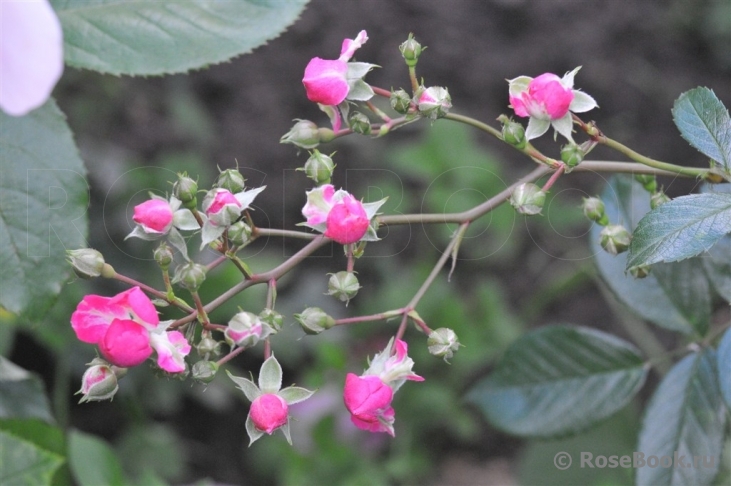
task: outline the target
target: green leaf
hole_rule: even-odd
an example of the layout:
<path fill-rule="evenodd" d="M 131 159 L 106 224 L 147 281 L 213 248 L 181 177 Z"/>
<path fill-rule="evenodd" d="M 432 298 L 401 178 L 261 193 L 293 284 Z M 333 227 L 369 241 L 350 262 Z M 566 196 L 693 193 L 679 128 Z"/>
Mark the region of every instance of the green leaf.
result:
<path fill-rule="evenodd" d="M 123 475 L 122 469 L 111 447 L 103 440 L 91 435 L 73 429 L 69 434 L 68 441 L 68 457 L 73 475 L 77 483 L 81 486 L 97 486 L 101 485 L 110 486 L 123 486 L 127 483 Z"/>
<path fill-rule="evenodd" d="M 726 235 L 717 242 L 702 258 L 704 269 L 708 278 L 717 292 L 727 301 L 731 303 L 731 235 Z M 702 192 L 717 192 L 731 195 L 731 184 L 706 184 L 701 189 Z"/>
<path fill-rule="evenodd" d="M 706 193 L 682 196 L 663 204 L 644 216 L 633 233 L 627 264 L 627 268 L 640 265 L 648 265 L 659 262 L 674 262 L 698 255 L 706 251 L 725 235 L 731 232 L 731 194 Z"/>
<path fill-rule="evenodd" d="M 50 407 L 42 380 L 37 376 L 16 365 L 0 356 L 0 418 L 38 418 L 50 423 L 54 421 L 51 414 Z"/>
<path fill-rule="evenodd" d="M 259 383 L 259 387 L 263 393 L 275 393 L 280 390 L 282 381 L 282 370 L 281 366 L 276 359 L 273 354 L 265 360 L 261 367 L 258 381 Z"/>
<path fill-rule="evenodd" d="M 655 264 L 650 275 L 642 279 L 636 279 L 625 271 L 627 258 L 626 254 L 613 256 L 601 250 L 599 244 L 600 226 L 594 225 L 591 231 L 592 248 L 596 248 L 595 261 L 602 277 L 619 301 L 626 305 L 639 316 L 664 328 L 689 334 L 696 331 L 702 334 L 707 327 L 710 313 L 710 297 L 707 282 L 702 274 L 702 268 L 697 261 L 692 259 L 670 264 Z M 648 193 L 629 176 L 614 176 L 600 196 L 605 204 L 606 213 L 610 221 L 623 224 L 629 229 L 634 228 L 643 215 L 650 210 Z M 681 274 L 682 278 L 674 279 L 676 274 Z M 688 275 L 682 275 L 684 270 Z"/>
<path fill-rule="evenodd" d="M 731 410 L 731 327 L 725 331 L 725 333 L 718 347 L 717 365 L 720 390 L 729 410 Z"/>
<path fill-rule="evenodd" d="M 727 171 L 731 171 L 731 119 L 728 111 L 712 90 L 704 87 L 699 87 L 684 93 L 677 99 L 672 110 L 675 122 L 684 138 L 695 148 L 716 162 Z"/>
<path fill-rule="evenodd" d="M 13 435 L 17 438 L 28 442 L 45 451 L 65 458 L 66 454 L 66 443 L 63 431 L 59 428 L 37 419 L 11 419 L 9 420 L 0 420 L 0 431 Z M 72 484 L 71 473 L 66 463 L 62 467 L 56 470 L 51 481 L 50 485 L 63 485 Z M 3 484 L 0 479 L 0 484 Z"/>
<path fill-rule="evenodd" d="M 145 75 L 157 75 L 183 72 L 222 62 L 248 52 L 276 37 L 297 19 L 308 0 L 231 0 L 221 1 L 199 0 L 170 1 L 106 0 L 51 0 L 63 26 L 65 60 L 70 65 L 112 74 Z"/>
<path fill-rule="evenodd" d="M 468 399 L 479 406 L 493 425 L 514 435 L 541 437 L 552 437 L 570 434 L 586 428 L 624 407 L 639 390 L 645 381 L 647 370 L 639 353 L 632 345 L 613 336 L 588 328 L 565 326 L 549 326 L 527 334 L 511 345 L 493 373 L 474 387 L 468 394 Z"/>
<path fill-rule="evenodd" d="M 24 117 L 10 117 L 0 112 L 0 169 L 0 266 L 3 270 L 3 277 L 0 281 L 0 305 L 14 313 L 25 313 L 30 317 L 40 317 L 48 310 L 70 273 L 70 267 L 65 261 L 65 250 L 84 246 L 87 227 L 88 186 L 84 177 L 85 171 L 64 116 L 52 100 Z"/>
<path fill-rule="evenodd" d="M 645 412 L 639 438 L 638 453 L 643 453 L 645 462 L 650 456 L 674 458 L 676 451 L 678 455 L 675 467 L 651 467 L 647 465 L 636 468 L 636 484 L 641 485 L 690 485 L 699 486 L 710 484 L 718 471 L 726 422 L 726 412 L 718 387 L 715 350 L 709 350 L 691 354 L 676 364 L 664 378 L 655 392 Z M 694 455 L 700 459 L 697 467 L 693 467 Z M 683 465 L 678 461 L 683 456 Z M 690 467 L 682 467 L 690 463 Z"/>
<path fill-rule="evenodd" d="M 64 462 L 63 457 L 59 455 L 41 448 L 32 443 L 22 439 L 11 433 L 0 429 L 0 484 L 18 486 L 25 485 L 30 486 L 49 485 L 56 471 Z"/>

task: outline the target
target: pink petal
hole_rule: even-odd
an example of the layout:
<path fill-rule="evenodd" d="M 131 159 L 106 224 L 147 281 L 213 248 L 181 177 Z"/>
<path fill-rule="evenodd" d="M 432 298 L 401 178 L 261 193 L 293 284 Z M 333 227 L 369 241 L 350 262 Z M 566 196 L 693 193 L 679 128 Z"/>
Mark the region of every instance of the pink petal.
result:
<path fill-rule="evenodd" d="M 178 331 L 171 331 L 162 333 L 152 333 L 150 336 L 150 343 L 157 353 L 157 363 L 160 368 L 171 373 L 177 373 L 185 371 L 185 364 L 184 357 L 190 353 L 191 347 L 182 333 Z"/>
<path fill-rule="evenodd" d="M 113 297 L 111 302 L 117 304 L 121 305 L 127 308 L 133 316 L 138 318 L 151 329 L 156 327 L 159 322 L 159 316 L 154 305 L 144 292 L 138 287 L 134 287 Z"/>
<path fill-rule="evenodd" d="M 127 320 L 115 319 L 112 322 L 99 346 L 102 354 L 109 362 L 117 366 L 124 367 L 129 367 L 136 366 L 142 363 L 151 355 L 152 351 L 150 344 L 149 332 L 144 327 L 132 320 Z"/>
<path fill-rule="evenodd" d="M 368 229 L 369 221 L 367 214 L 361 202 L 356 200 L 352 195 L 347 195 L 338 203 L 334 205 L 328 214 L 326 221 L 327 223 L 327 228 L 324 234 L 328 237 L 341 244 L 350 244 L 358 241 L 364 236 Z"/>
<path fill-rule="evenodd" d="M 105 297 L 91 294 L 84 297 L 77 307 L 71 318 L 71 325 L 79 340 L 88 343 L 97 344 L 103 339 L 112 321 L 116 318 L 127 318 L 128 315 L 123 306 L 112 302 L 112 298 Z"/>
<path fill-rule="evenodd" d="M 21 116 L 45 103 L 63 71 L 63 35 L 60 23 L 52 8 L 47 0 L 21 1 L 3 0 L 0 4 L 0 109 L 13 116 Z"/>
<path fill-rule="evenodd" d="M 346 76 L 347 72 L 347 63 L 339 60 L 326 60 L 316 57 L 311 60 L 306 67 L 304 77 L 302 81 L 305 87 L 308 97 L 311 101 L 327 105 L 336 105 L 342 102 L 346 97 L 349 91 L 349 87 Z"/>
<path fill-rule="evenodd" d="M 172 224 L 173 218 L 173 212 L 168 202 L 157 199 L 151 199 L 134 207 L 134 211 L 133 220 L 140 225 L 147 233 L 166 233 Z"/>
<path fill-rule="evenodd" d="M 273 393 L 264 394 L 255 399 L 250 408 L 250 416 L 256 428 L 270 435 L 278 428 L 286 424 L 288 417 L 288 406 L 285 400 Z"/>

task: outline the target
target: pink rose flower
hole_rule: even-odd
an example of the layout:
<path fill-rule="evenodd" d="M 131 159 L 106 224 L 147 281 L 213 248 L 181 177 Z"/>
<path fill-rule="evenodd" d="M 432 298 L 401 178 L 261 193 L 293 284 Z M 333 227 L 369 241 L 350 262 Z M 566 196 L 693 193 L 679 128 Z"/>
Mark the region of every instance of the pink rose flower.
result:
<path fill-rule="evenodd" d="M 311 60 L 306 67 L 303 82 L 308 97 L 311 101 L 325 105 L 337 105 L 345 100 L 350 90 L 348 79 L 348 61 L 357 49 L 361 47 L 368 39 L 366 31 L 361 31 L 354 40 L 345 39 L 342 44 L 340 57 L 336 60 L 326 60 L 316 57 Z"/>
<path fill-rule="evenodd" d="M 530 117 L 527 129 L 525 133 L 528 140 L 535 138 L 545 133 L 552 125 L 556 131 L 571 141 L 572 123 L 571 112 L 579 113 L 591 110 L 597 106 L 595 100 L 590 96 L 578 90 L 573 89 L 575 75 L 580 68 L 576 68 L 562 77 L 547 72 L 535 78 L 524 76 L 509 80 L 509 94 L 510 104 L 518 117 Z"/>
<path fill-rule="evenodd" d="M 314 102 L 326 105 L 337 105 L 344 101 L 349 91 L 349 86 L 347 80 L 347 62 L 338 60 L 326 60 L 316 57 L 310 61 L 306 67 L 304 77 L 302 81 L 305 87 L 308 99 Z"/>
<path fill-rule="evenodd" d="M 348 244 L 357 242 L 364 236 L 368 229 L 369 223 L 368 217 L 362 203 L 354 198 L 353 196 L 348 194 L 342 200 L 335 204 L 329 212 L 326 220 L 327 228 L 325 232 L 325 236 L 341 244 Z"/>
<path fill-rule="evenodd" d="M 145 233 L 152 234 L 164 234 L 168 232 L 172 225 L 173 221 L 173 211 L 168 202 L 164 200 L 156 199 L 151 199 L 134 207 L 134 212 L 133 219 L 142 229 Z"/>
<path fill-rule="evenodd" d="M 563 86 L 559 77 L 555 74 L 545 73 L 531 80 L 528 86 L 528 90 L 523 92 L 518 96 L 510 96 L 510 102 L 516 114 L 521 117 L 526 117 L 530 116 L 554 120 L 565 116 L 574 97 L 572 90 Z"/>
<path fill-rule="evenodd" d="M 150 342 L 149 332 L 143 325 L 131 320 L 114 319 L 109 326 L 103 338 L 99 344 L 99 349 L 104 358 L 112 364 L 121 367 L 129 367 L 136 366 L 143 363 L 152 353 Z"/>
<path fill-rule="evenodd" d="M 206 210 L 206 214 L 209 215 L 219 213 L 226 205 L 231 205 L 240 209 L 241 205 L 234 195 L 230 191 L 222 189 L 217 191 L 214 198 L 212 203 Z"/>
<path fill-rule="evenodd" d="M 286 401 L 281 397 L 275 393 L 268 393 L 258 396 L 252 403 L 250 410 L 250 416 L 252 421 L 257 429 L 270 435 L 277 429 L 287 423 L 288 419 L 288 406 Z"/>
<path fill-rule="evenodd" d="M 395 413 L 390 404 L 393 397 L 393 390 L 376 376 L 358 376 L 350 372 L 346 377 L 343 397 L 345 405 L 351 415 L 351 420 L 358 428 L 372 432 L 387 432 L 394 437 L 393 423 L 395 419 Z"/>
<path fill-rule="evenodd" d="M 184 358 L 190 351 L 190 346 L 184 336 L 177 331 L 165 331 L 166 324 L 160 322 L 155 306 L 139 287 L 134 287 L 113 297 L 106 297 L 95 295 L 86 295 L 71 317 L 71 325 L 79 340 L 98 345 L 101 353 L 112 364 L 122 367 L 136 366 L 145 361 L 152 353 L 154 348 L 158 355 L 158 365 L 164 370 L 175 373 L 185 370 Z"/>
<path fill-rule="evenodd" d="M 218 188 L 209 192 L 203 203 L 203 210 L 211 224 L 221 227 L 230 226 L 241 214 L 243 207 L 235 195 L 225 189 Z"/>
<path fill-rule="evenodd" d="M 0 20 L 0 71 L 2 78 L 0 85 L 0 109 L 13 116 L 21 116 L 42 105 L 47 101 L 56 83 L 62 74 L 64 65 L 63 54 L 63 35 L 60 23 L 48 0 L 36 0 L 34 1 L 2 1 Z"/>

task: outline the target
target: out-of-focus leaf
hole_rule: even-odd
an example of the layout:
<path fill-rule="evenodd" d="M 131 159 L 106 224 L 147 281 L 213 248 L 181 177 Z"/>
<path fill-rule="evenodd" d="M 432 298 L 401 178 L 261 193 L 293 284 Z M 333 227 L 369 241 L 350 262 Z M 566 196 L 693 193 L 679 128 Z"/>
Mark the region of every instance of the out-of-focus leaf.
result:
<path fill-rule="evenodd" d="M 26 313 L 31 319 L 43 316 L 61 290 L 62 284 L 70 274 L 70 267 L 65 260 L 65 250 L 84 246 L 88 226 L 86 212 L 88 201 L 88 188 L 85 178 L 85 169 L 64 116 L 52 100 L 24 117 L 11 117 L 0 112 L 0 159 L 3 163 L 0 178 L 0 267 L 2 274 L 0 281 L 0 305 L 15 314 Z"/>
<path fill-rule="evenodd" d="M 55 472 L 64 462 L 64 457 L 44 449 L 11 433 L 0 429 L 0 484 L 18 486 L 35 486 L 50 485 Z"/>
<path fill-rule="evenodd" d="M 731 194 L 706 193 L 682 196 L 663 204 L 644 216 L 634 232 L 627 261 L 627 268 L 642 265 L 648 265 L 659 262 L 674 262 L 698 255 L 712 247 L 720 238 L 731 232 Z"/>
<path fill-rule="evenodd" d="M 10 434 L 21 440 L 26 441 L 43 450 L 64 458 L 64 465 L 56 470 L 50 483 L 52 485 L 67 485 L 72 483 L 69 467 L 65 461 L 66 451 L 66 445 L 63 431 L 59 428 L 37 419 L 4 419 L 0 421 L 0 431 Z"/>
<path fill-rule="evenodd" d="M 699 486 L 711 484 L 718 471 L 726 422 L 727 411 L 722 400 L 717 378 L 717 358 L 714 350 L 710 349 L 684 357 L 664 378 L 655 392 L 645 412 L 637 452 L 643 454 L 646 462 L 651 455 L 659 458 L 666 457 L 673 461 L 675 455 L 683 458 L 683 464 L 676 462 L 674 467 L 651 467 L 646 464 L 642 468 L 636 464 L 636 484 L 657 486 L 670 485 L 690 485 Z M 701 461 L 693 466 L 694 456 Z"/>
<path fill-rule="evenodd" d="M 619 300 L 640 316 L 664 328 L 689 334 L 695 332 L 703 333 L 707 327 L 710 313 L 710 297 L 707 283 L 700 278 L 701 267 L 695 259 L 676 263 L 653 265 L 650 275 L 642 279 L 636 279 L 625 271 L 627 258 L 626 254 L 613 256 L 601 250 L 599 243 L 600 226 L 596 225 L 591 230 L 591 245 L 596 249 L 595 260 L 601 276 Z M 605 204 L 606 214 L 611 222 L 625 225 L 629 229 L 633 229 L 644 214 L 650 210 L 649 196 L 642 186 L 626 176 L 615 176 L 610 180 L 601 197 Z M 681 279 L 673 281 L 672 277 L 678 273 L 678 269 L 684 269 L 689 273 Z M 674 270 L 661 268 L 664 266 L 676 266 Z"/>
<path fill-rule="evenodd" d="M 608 334 L 587 328 L 567 326 L 548 326 L 523 336 L 510 346 L 492 374 L 475 386 L 468 394 L 468 399 L 480 407 L 490 422 L 502 430 L 521 436 L 546 437 L 566 435 L 584 429 L 624 407 L 643 385 L 648 370 L 638 351 L 630 344 Z"/>
<path fill-rule="evenodd" d="M 728 111 L 712 90 L 704 87 L 698 87 L 682 94 L 676 101 L 672 110 L 675 122 L 684 138 L 695 148 L 716 162 L 726 171 L 731 171 L 731 119 Z"/>
<path fill-rule="evenodd" d="M 228 0 L 220 1 L 198 0 L 171 1 L 101 0 L 53 0 L 52 3 L 61 21 L 64 32 L 64 49 L 66 62 L 73 66 L 112 74 L 155 75 L 183 72 L 222 62 L 239 55 L 244 54 L 278 36 L 297 19 L 308 0 Z"/>
<path fill-rule="evenodd" d="M 73 429 L 68 436 L 68 457 L 72 473 L 77 483 L 81 486 L 123 486 L 127 484 L 119 462 L 114 452 L 106 442 L 94 436 Z"/>
<path fill-rule="evenodd" d="M 53 422 L 49 402 L 47 398 L 42 380 L 34 374 L 14 364 L 0 355 L 0 418 L 38 418 L 48 422 Z"/>

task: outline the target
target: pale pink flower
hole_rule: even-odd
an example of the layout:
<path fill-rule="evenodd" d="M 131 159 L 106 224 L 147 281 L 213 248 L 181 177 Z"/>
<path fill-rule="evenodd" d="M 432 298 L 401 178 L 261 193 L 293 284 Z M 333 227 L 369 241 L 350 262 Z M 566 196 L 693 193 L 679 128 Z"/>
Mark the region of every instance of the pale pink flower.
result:
<path fill-rule="evenodd" d="M 61 25 L 48 0 L 3 0 L 0 4 L 0 88 L 0 109 L 12 116 L 21 116 L 42 105 L 46 102 L 63 71 L 63 35 Z"/>

